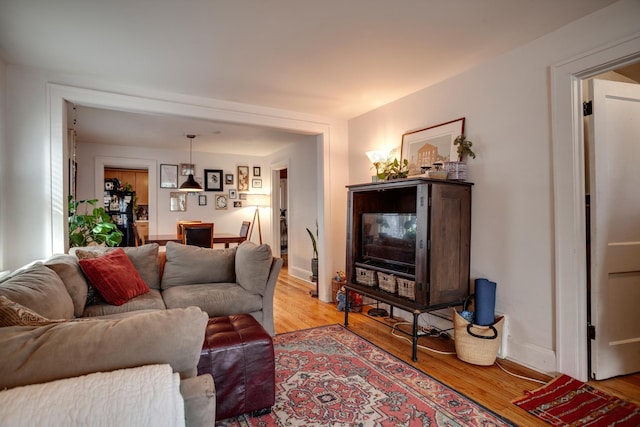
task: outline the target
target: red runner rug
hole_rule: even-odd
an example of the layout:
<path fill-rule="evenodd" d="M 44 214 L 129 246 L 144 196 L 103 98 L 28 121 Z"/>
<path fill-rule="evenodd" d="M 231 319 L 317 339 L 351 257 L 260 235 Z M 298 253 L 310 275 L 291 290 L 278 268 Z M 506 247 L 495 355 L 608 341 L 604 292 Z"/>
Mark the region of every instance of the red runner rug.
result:
<path fill-rule="evenodd" d="M 218 421 L 217 426 L 444 426 L 509 426 L 513 425 L 489 410 L 339 325 L 331 325 L 274 336 L 276 367 L 276 401 L 272 413 L 254 418 L 246 415 L 233 419 Z"/>
<path fill-rule="evenodd" d="M 632 427 L 640 427 L 640 407 L 632 403 L 607 394 L 569 376 L 563 374 L 541 387 L 530 392 L 526 395 L 513 400 L 513 403 L 554 426 L 580 426 L 599 427 L 603 426 Z"/>

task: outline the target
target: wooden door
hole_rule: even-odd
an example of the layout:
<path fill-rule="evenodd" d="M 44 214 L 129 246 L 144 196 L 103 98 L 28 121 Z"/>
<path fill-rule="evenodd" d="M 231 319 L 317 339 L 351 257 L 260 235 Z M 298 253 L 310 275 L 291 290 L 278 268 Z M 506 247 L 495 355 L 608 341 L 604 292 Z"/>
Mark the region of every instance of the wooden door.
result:
<path fill-rule="evenodd" d="M 638 306 L 640 302 L 640 91 L 640 85 L 598 80 L 590 82 L 593 96 L 593 115 L 590 120 L 590 148 L 589 175 L 591 199 L 591 322 L 595 329 L 595 337 L 591 342 L 591 376 L 595 379 L 603 379 L 640 371 L 640 323 L 637 318 Z"/>

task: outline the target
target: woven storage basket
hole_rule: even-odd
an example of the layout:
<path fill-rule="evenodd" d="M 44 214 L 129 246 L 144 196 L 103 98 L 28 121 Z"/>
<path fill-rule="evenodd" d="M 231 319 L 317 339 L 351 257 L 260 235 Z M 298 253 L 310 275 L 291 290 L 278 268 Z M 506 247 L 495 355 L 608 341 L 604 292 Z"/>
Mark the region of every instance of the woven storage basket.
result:
<path fill-rule="evenodd" d="M 371 287 L 375 287 L 377 283 L 375 271 L 371 270 L 363 269 L 365 268 L 356 267 L 356 282 L 363 285 Z"/>
<path fill-rule="evenodd" d="M 415 300 L 415 281 L 410 280 L 405 278 L 398 277 L 396 279 L 398 290 L 398 294 L 403 297 L 407 298 L 411 300 Z"/>
<path fill-rule="evenodd" d="M 483 326 L 472 324 L 465 319 L 453 308 L 455 349 L 459 359 L 472 364 L 487 366 L 491 365 L 495 362 L 501 341 L 502 330 L 504 322 L 504 316 L 498 317 L 493 325 Z"/>
<path fill-rule="evenodd" d="M 396 277 L 392 274 L 388 274 L 381 272 L 377 272 L 378 280 L 378 285 L 381 289 L 391 293 L 396 293 L 397 291 Z"/>

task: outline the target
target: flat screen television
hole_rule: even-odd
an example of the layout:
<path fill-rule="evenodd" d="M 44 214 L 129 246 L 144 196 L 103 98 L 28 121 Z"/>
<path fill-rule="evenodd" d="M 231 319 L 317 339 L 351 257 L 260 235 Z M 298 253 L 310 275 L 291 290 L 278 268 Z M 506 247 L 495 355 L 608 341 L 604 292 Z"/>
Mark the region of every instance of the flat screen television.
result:
<path fill-rule="evenodd" d="M 415 267 L 416 245 L 416 214 L 408 213 L 362 213 L 362 257 L 364 261 L 371 261 L 407 267 Z"/>

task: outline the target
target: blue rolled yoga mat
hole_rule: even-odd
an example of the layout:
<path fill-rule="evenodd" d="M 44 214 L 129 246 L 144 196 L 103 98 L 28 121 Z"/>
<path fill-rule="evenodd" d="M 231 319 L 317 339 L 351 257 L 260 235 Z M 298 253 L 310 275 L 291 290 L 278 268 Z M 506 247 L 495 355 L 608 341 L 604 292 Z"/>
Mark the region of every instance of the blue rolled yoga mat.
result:
<path fill-rule="evenodd" d="M 475 279 L 475 324 L 485 326 L 492 325 L 495 320 L 495 312 L 496 283 L 492 282 L 487 279 Z"/>

